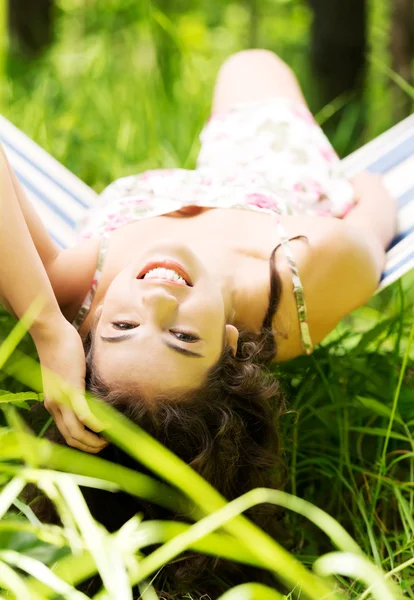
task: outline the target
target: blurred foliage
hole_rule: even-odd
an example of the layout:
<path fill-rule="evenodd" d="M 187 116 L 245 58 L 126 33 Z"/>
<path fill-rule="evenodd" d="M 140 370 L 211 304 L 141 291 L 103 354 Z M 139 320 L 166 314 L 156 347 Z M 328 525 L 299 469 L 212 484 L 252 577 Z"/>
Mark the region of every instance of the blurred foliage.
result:
<path fill-rule="evenodd" d="M 390 64 L 388 48 L 389 6 L 381 0 L 373 0 L 369 3 L 368 58 L 369 65 L 365 93 L 365 127 L 360 127 L 361 106 L 348 93 L 323 108 L 319 103 L 315 76 L 309 62 L 310 29 L 312 14 L 306 0 L 255 0 L 228 3 L 221 0 L 159 0 L 138 2 L 131 0 L 59 0 L 56 7 L 56 42 L 42 58 L 29 63 L 14 54 L 9 59 L 5 114 L 14 122 L 88 183 L 99 190 L 111 180 L 123 174 L 157 166 L 193 166 L 198 148 L 197 136 L 208 114 L 215 77 L 221 63 L 233 52 L 254 45 L 267 48 L 279 54 L 295 71 L 310 105 L 322 125 L 328 126 L 333 114 L 345 105 L 340 121 L 331 134 L 331 141 L 342 156 L 393 125 L 388 76 L 382 67 Z"/>

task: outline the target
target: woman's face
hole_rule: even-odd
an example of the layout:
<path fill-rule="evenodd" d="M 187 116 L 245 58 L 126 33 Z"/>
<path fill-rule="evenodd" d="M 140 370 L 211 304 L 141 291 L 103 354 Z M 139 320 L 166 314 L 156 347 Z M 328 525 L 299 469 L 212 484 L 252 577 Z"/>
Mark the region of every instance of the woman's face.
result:
<path fill-rule="evenodd" d="M 113 389 L 135 390 L 150 398 L 161 393 L 182 393 L 201 386 L 209 370 L 218 360 L 225 344 L 229 344 L 235 353 L 237 344 L 237 329 L 225 322 L 226 309 L 222 291 L 199 259 L 188 246 L 166 241 L 153 246 L 134 263 L 122 270 L 109 286 L 103 303 L 97 310 L 98 321 L 94 333 L 94 364 L 103 381 Z M 169 280 L 172 271 L 176 272 L 180 279 Z M 160 267 L 169 271 L 159 271 Z"/>

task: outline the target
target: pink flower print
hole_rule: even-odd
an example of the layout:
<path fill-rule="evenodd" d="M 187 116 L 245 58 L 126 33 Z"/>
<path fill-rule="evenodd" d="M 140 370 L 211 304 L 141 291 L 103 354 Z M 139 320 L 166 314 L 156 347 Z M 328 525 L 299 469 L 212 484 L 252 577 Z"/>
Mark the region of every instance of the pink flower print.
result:
<path fill-rule="evenodd" d="M 172 174 L 174 174 L 174 169 L 159 169 L 155 171 L 152 172 L 158 177 L 163 178 L 170 176 Z"/>
<path fill-rule="evenodd" d="M 246 200 L 247 204 L 250 204 L 262 208 L 273 210 L 278 210 L 278 201 L 266 195 L 258 193 L 246 194 Z"/>
<path fill-rule="evenodd" d="M 318 216 L 323 216 L 332 217 L 333 215 L 332 207 L 329 200 L 326 195 L 323 195 L 320 199 L 318 204 L 315 205 L 315 214 Z"/>
<path fill-rule="evenodd" d="M 320 197 L 324 194 L 324 191 L 320 183 L 315 180 L 310 180 L 307 182 L 307 186 L 308 190 L 315 193 Z"/>
<path fill-rule="evenodd" d="M 315 211 L 315 215 L 318 216 L 327 217 L 331 217 L 332 215 L 332 211 L 328 208 L 324 208 L 326 209 L 319 209 Z"/>
<path fill-rule="evenodd" d="M 122 210 L 123 209 L 129 209 L 127 208 L 131 205 L 131 201 L 133 204 L 133 197 L 130 196 L 125 198 L 121 200 L 118 200 L 118 208 Z"/>
<path fill-rule="evenodd" d="M 293 187 L 293 190 L 297 192 L 302 192 L 304 191 L 304 187 L 302 183 L 295 183 Z"/>
<path fill-rule="evenodd" d="M 112 231 L 117 229 L 128 223 L 129 221 L 126 215 L 122 215 L 118 213 L 112 213 L 107 216 L 108 221 L 106 225 L 106 230 L 108 231 Z"/>
<path fill-rule="evenodd" d="M 151 180 L 167 177 L 171 175 L 174 171 L 174 169 L 152 169 L 154 170 L 149 170 L 142 173 L 137 176 L 140 181 L 145 181 L 147 182 Z"/>
<path fill-rule="evenodd" d="M 338 157 L 336 153 L 332 148 L 328 146 L 329 147 L 319 148 L 319 150 L 322 156 L 326 161 L 330 163 L 335 161 L 339 158 Z"/>
<path fill-rule="evenodd" d="M 224 178 L 224 183 L 228 183 L 233 182 L 237 179 L 237 174 L 233 173 L 231 173 Z"/>
<path fill-rule="evenodd" d="M 355 205 L 355 203 L 353 202 L 349 202 L 343 205 L 341 212 L 341 218 L 345 217 L 352 209 Z"/>
<path fill-rule="evenodd" d="M 143 181 L 147 181 L 153 177 L 153 171 L 147 171 L 143 173 L 142 172 L 139 176 L 139 179 Z"/>
<path fill-rule="evenodd" d="M 297 117 L 305 122 L 309 124 L 316 124 L 316 122 L 313 116 L 309 110 L 304 105 L 300 104 L 296 104 L 296 105 L 292 107 L 292 113 Z"/>
<path fill-rule="evenodd" d="M 293 186 L 293 191 L 297 193 L 299 197 L 305 200 L 308 204 L 312 204 L 317 202 L 321 200 L 324 196 L 324 191 L 320 183 L 314 180 L 310 179 L 311 180 L 306 180 L 302 183 L 297 181 Z"/>

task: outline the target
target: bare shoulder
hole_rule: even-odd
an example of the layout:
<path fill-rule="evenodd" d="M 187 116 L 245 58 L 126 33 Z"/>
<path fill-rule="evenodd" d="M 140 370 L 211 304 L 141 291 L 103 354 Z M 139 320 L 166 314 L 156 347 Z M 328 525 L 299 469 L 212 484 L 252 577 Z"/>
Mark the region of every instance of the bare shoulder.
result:
<path fill-rule="evenodd" d="M 361 236 L 360 232 L 344 221 L 339 219 L 322 217 L 284 217 L 283 222 L 290 237 L 297 235 L 305 235 L 308 241 L 296 240 L 289 243 L 297 263 L 300 277 L 302 282 L 307 310 L 308 321 L 311 337 L 314 344 L 319 344 L 344 316 L 365 303 L 373 294 L 377 288 L 380 276 L 378 265 L 385 253 L 377 240 Z M 285 265 L 283 269 L 284 286 L 288 287 L 294 300 L 293 289 L 289 270 Z M 293 348 L 288 356 L 278 359 L 285 360 L 301 353 L 298 324 L 296 353 Z"/>
<path fill-rule="evenodd" d="M 80 307 L 90 288 L 97 264 L 99 248 L 99 238 L 94 238 L 87 240 L 83 240 L 73 248 L 62 250 L 48 271 L 48 275 L 58 302 L 64 316 L 71 321 L 75 318 Z"/>

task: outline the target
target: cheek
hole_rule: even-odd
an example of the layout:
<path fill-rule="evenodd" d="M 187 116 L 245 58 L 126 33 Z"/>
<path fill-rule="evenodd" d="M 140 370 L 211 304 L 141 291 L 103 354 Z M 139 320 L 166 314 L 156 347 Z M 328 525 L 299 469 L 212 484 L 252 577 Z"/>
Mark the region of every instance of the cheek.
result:
<path fill-rule="evenodd" d="M 128 309 L 131 305 L 131 291 L 127 286 L 123 285 L 117 285 L 111 284 L 111 285 L 106 294 L 103 303 L 103 314 L 108 313 L 108 311 L 121 310 Z"/>
<path fill-rule="evenodd" d="M 109 286 L 105 295 L 105 300 L 114 301 L 118 302 L 124 298 L 131 296 L 131 288 L 133 280 L 128 268 L 117 275 L 112 281 Z"/>
<path fill-rule="evenodd" d="M 196 324 L 202 338 L 204 339 L 214 346 L 220 343 L 221 345 L 222 333 L 222 329 L 224 325 L 224 308 L 222 296 L 218 296 L 216 290 L 212 290 L 208 290 L 204 294 L 194 307 L 194 315 Z"/>
<path fill-rule="evenodd" d="M 212 319 L 216 319 L 220 320 L 220 325 L 223 317 L 224 311 L 223 297 L 220 291 L 216 285 L 210 285 L 204 292 L 202 298 L 202 302 L 200 302 L 201 314 L 205 317 Z"/>

